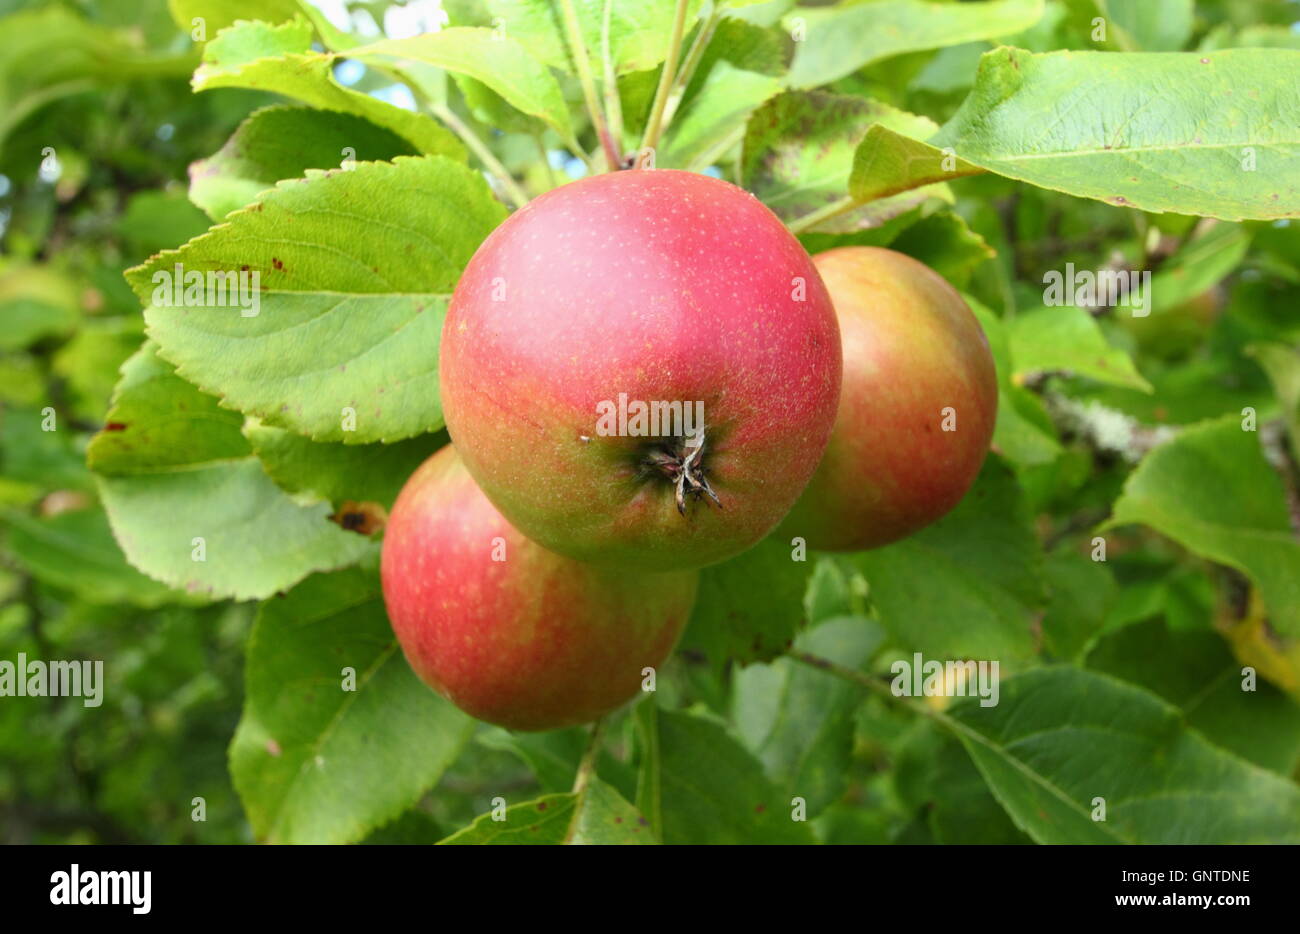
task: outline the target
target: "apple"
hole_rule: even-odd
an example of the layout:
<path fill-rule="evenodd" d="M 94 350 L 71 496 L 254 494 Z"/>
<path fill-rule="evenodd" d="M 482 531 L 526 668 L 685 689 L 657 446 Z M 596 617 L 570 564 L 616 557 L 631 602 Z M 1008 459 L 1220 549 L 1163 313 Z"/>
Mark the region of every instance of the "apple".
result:
<path fill-rule="evenodd" d="M 888 249 L 855 246 L 832 249 L 813 258 L 836 306 L 843 345 L 843 388 L 834 431 L 815 475 L 781 528 L 782 535 L 803 537 L 809 547 L 825 550 L 858 550 L 894 543 L 944 515 L 960 501 L 979 472 L 993 435 L 998 397 L 995 367 L 986 336 L 966 303 L 947 281 L 920 261 Z"/>
<path fill-rule="evenodd" d="M 508 218 L 478 249 L 456 287 L 443 328 L 440 355 L 441 396 L 449 433 L 479 486 L 517 529 L 552 550 L 582 560 L 643 571 L 697 568 L 726 559 L 761 540 L 789 510 L 815 470 L 833 425 L 840 386 L 840 342 L 833 307 L 811 259 L 778 219 L 753 195 L 724 181 L 685 171 L 634 169 L 582 179 L 546 193 Z"/>
<path fill-rule="evenodd" d="M 406 482 L 391 511 L 382 547 L 381 576 L 385 602 L 394 632 L 412 669 L 423 681 L 473 717 L 517 730 L 551 730 L 593 720 L 638 695 L 646 667 L 657 668 L 670 653 L 692 608 L 699 572 L 637 573 L 597 567 L 551 553 L 515 531 L 478 488 L 452 446 L 446 446 L 430 457 Z"/>

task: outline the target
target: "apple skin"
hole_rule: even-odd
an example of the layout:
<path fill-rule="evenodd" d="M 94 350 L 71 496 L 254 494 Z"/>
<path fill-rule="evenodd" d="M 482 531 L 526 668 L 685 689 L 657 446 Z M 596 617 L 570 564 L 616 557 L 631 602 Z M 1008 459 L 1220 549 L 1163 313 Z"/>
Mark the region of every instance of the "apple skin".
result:
<path fill-rule="evenodd" d="M 813 257 L 836 305 L 843 345 L 844 381 L 834 432 L 815 476 L 779 530 L 784 537 L 802 536 L 813 549 L 840 551 L 874 548 L 902 539 L 944 515 L 960 501 L 978 475 L 993 435 L 998 399 L 996 371 L 986 336 L 964 300 L 939 274 L 909 256 L 888 249 L 855 246 L 833 249 Z M 955 409 L 956 431 L 942 431 L 944 407 Z"/>
<path fill-rule="evenodd" d="M 690 172 L 635 169 L 585 178 L 544 194 L 510 217 L 482 243 L 458 283 L 442 331 L 440 358 L 441 395 L 449 433 L 481 489 L 521 532 L 554 551 L 582 560 L 640 570 L 697 568 L 726 559 L 756 544 L 787 514 L 817 466 L 834 422 L 841 372 L 839 332 L 830 299 L 808 255 L 777 218 L 750 193 L 720 180 Z M 702 468 L 720 506 L 701 496 L 687 498 L 685 514 L 679 513 L 675 482 L 646 462 L 663 439 L 598 434 L 597 404 L 617 400 L 621 392 L 631 401 L 703 402 L 705 429 Z"/>
<path fill-rule="evenodd" d="M 640 691 L 644 667 L 657 667 L 668 657 L 691 611 L 699 572 L 627 573 L 580 563 L 543 549 L 514 530 L 477 487 L 451 445 L 433 454 L 409 479 L 392 508 L 382 548 L 381 579 L 389 619 L 410 666 L 423 681 L 471 716 L 515 730 L 549 730 L 591 721 L 633 698 Z"/>

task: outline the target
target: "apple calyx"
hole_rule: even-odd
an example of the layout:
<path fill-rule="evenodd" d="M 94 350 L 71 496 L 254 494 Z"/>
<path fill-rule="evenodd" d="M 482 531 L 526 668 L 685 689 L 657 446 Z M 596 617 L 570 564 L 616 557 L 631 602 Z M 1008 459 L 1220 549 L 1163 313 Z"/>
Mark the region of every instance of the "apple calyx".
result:
<path fill-rule="evenodd" d="M 683 437 L 673 438 L 650 449 L 645 456 L 644 464 L 660 473 L 674 484 L 676 506 L 680 515 L 686 516 L 686 496 L 692 496 L 697 500 L 702 500 L 706 495 L 722 510 L 722 504 L 707 480 L 707 470 L 703 465 L 705 434 L 702 427 L 697 433 Z"/>

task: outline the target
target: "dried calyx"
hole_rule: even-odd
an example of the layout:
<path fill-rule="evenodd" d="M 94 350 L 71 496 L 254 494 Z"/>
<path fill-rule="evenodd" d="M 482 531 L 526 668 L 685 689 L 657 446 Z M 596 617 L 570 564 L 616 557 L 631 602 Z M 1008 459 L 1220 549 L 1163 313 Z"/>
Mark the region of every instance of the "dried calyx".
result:
<path fill-rule="evenodd" d="M 698 433 L 659 440 L 646 452 L 643 463 L 649 468 L 657 472 L 674 484 L 676 505 L 679 514 L 685 516 L 687 496 L 700 501 L 706 496 L 721 509 L 722 505 L 707 479 L 707 469 L 704 465 L 705 432 L 702 428 Z"/>

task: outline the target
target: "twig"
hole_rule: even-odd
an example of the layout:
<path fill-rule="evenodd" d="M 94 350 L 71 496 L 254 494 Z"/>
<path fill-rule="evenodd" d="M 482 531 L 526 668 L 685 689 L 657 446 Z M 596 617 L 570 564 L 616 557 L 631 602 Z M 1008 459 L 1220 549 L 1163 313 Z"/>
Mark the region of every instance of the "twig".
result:
<path fill-rule="evenodd" d="M 675 79 L 665 110 L 664 118 L 665 124 L 670 124 L 701 61 L 704 53 L 722 19 L 721 5 L 715 1 L 707 18 L 700 28 Z"/>
<path fill-rule="evenodd" d="M 641 149 L 656 147 L 665 124 L 664 118 L 668 97 L 674 81 L 683 38 L 687 9 L 689 0 L 677 0 L 673 26 L 668 48 Z"/>
<path fill-rule="evenodd" d="M 589 58 L 572 0 L 560 0 L 566 35 L 569 41 L 582 88 L 586 105 L 606 156 L 611 171 L 619 167 L 621 160 L 616 143 L 610 135 L 597 96 Z"/>
<path fill-rule="evenodd" d="M 435 117 L 448 126 L 475 155 L 494 178 L 500 182 L 507 195 L 517 208 L 526 205 L 529 199 L 524 191 L 486 145 L 477 136 L 448 106 L 441 104 L 429 104 L 429 110 Z"/>

